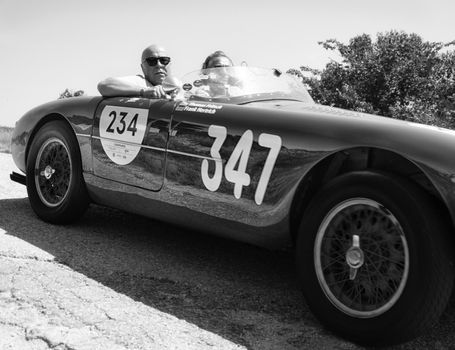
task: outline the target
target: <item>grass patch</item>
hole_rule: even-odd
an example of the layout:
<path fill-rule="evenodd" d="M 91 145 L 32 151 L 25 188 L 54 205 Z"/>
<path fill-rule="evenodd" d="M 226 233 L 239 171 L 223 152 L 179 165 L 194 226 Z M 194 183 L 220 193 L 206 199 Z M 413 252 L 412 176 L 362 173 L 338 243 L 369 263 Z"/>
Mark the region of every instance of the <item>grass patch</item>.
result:
<path fill-rule="evenodd" d="M 13 128 L 0 126 L 0 152 L 5 153 L 11 153 L 11 139 L 13 131 Z"/>

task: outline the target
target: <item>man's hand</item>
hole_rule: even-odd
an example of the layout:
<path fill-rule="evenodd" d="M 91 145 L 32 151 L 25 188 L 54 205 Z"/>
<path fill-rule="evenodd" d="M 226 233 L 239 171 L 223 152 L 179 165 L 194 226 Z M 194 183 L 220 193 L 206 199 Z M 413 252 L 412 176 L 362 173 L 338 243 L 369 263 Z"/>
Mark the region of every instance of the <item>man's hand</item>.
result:
<path fill-rule="evenodd" d="M 156 99 L 169 99 L 170 97 L 171 96 L 167 95 L 164 89 L 161 85 L 158 85 L 153 87 L 149 87 L 142 89 L 141 90 L 140 96 L 145 98 Z"/>

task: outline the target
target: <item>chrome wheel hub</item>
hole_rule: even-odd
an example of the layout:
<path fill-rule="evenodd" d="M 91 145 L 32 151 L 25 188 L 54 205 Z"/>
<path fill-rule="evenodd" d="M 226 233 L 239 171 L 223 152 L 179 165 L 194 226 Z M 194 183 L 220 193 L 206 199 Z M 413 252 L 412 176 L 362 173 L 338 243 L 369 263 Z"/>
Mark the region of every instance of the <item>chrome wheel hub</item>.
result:
<path fill-rule="evenodd" d="M 355 279 L 356 275 L 357 275 L 357 271 L 364 263 L 364 254 L 362 250 L 360 248 L 360 240 L 358 235 L 353 235 L 353 242 L 351 247 L 347 250 L 346 255 L 346 262 L 350 268 L 350 278 L 351 280 Z"/>
<path fill-rule="evenodd" d="M 55 168 L 54 170 L 50 165 L 47 165 L 44 170 L 40 172 L 40 175 L 45 177 L 48 181 L 50 179 L 55 172 Z"/>

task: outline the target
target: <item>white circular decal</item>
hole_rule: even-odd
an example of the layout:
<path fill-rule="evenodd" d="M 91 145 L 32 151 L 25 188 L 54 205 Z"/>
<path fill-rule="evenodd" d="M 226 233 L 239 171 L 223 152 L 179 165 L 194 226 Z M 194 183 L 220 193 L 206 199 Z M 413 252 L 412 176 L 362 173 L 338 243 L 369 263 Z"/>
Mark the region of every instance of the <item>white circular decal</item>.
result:
<path fill-rule="evenodd" d="M 100 117 L 100 126 L 99 124 L 101 143 L 105 152 L 112 161 L 120 165 L 125 165 L 131 163 L 140 151 L 146 128 L 148 115 L 148 109 L 113 106 L 107 106 L 104 107 Z"/>

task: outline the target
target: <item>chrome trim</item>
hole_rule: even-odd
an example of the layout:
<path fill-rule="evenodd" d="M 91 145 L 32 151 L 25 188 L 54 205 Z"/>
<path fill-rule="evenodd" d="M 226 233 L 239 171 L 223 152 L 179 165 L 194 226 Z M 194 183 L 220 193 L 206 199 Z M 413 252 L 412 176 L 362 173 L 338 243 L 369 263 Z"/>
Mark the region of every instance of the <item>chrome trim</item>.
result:
<path fill-rule="evenodd" d="M 138 144 L 136 143 L 125 141 L 109 138 L 104 138 L 97 136 L 92 136 L 92 138 L 100 140 L 103 139 L 108 141 L 117 142 L 127 145 L 134 146 L 138 146 Z M 144 145 L 139 145 L 140 147 L 150 149 L 152 150 L 163 151 L 164 153 L 165 149 L 161 148 Z"/>
<path fill-rule="evenodd" d="M 172 153 L 182 155 L 191 157 L 195 158 L 211 160 L 216 161 L 222 161 L 222 159 L 215 158 L 211 157 L 197 155 L 184 152 L 177 151 L 173 150 L 167 150 L 168 153 Z"/>
<path fill-rule="evenodd" d="M 182 155 L 195 158 L 211 160 L 216 161 L 221 161 L 221 159 L 219 159 L 211 157 L 198 155 L 174 150 L 167 150 L 163 148 L 154 147 L 146 145 L 140 145 L 142 149 L 143 148 L 158 151 L 165 152 Z M 100 140 L 103 139 L 110 141 L 119 142 L 129 145 L 133 146 L 137 146 L 138 144 L 130 142 L 124 141 L 108 138 L 102 138 L 98 136 L 92 136 L 92 138 Z"/>

